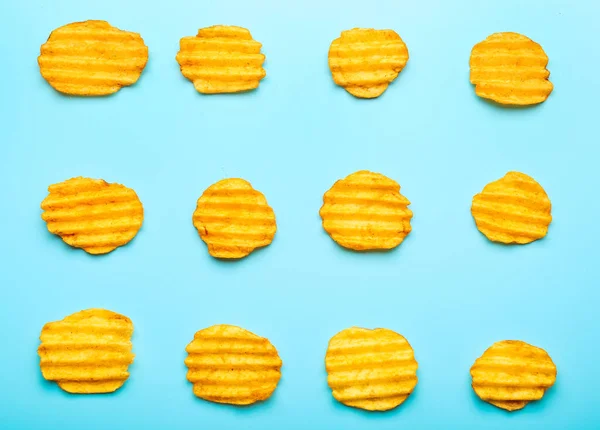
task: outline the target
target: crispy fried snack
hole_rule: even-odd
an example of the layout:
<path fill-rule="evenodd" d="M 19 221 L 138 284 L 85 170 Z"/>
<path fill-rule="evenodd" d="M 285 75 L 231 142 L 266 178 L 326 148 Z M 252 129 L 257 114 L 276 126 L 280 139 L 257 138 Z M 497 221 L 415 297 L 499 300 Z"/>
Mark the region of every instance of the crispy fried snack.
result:
<path fill-rule="evenodd" d="M 123 87 L 134 84 L 139 78 L 148 60 L 148 48 L 139 34 L 120 30 L 103 21 L 90 20 L 83 22 L 71 23 L 54 30 L 46 43 L 41 46 L 41 54 L 38 59 L 41 74 L 55 90 L 65 94 L 83 96 L 97 96 L 113 94 Z"/>
<path fill-rule="evenodd" d="M 71 315 L 60 321 L 47 323 L 43 328 L 40 336 L 41 344 L 38 349 L 42 374 L 46 380 L 57 382 L 60 388 L 68 392 L 84 394 L 113 392 L 122 386 L 129 376 L 128 367 L 134 360 L 131 340 L 133 325 L 129 318 L 111 311 L 100 309 L 88 309 Z"/>
<path fill-rule="evenodd" d="M 329 52 L 329 66 L 335 83 L 343 87 L 351 94 L 360 98 L 374 98 L 381 95 L 404 68 L 409 58 L 407 47 L 397 33 L 392 30 L 381 30 L 356 28 L 351 30 L 343 31 L 340 37 L 332 42 Z"/>
<path fill-rule="evenodd" d="M 473 197 L 471 211 L 476 223 L 477 227 L 489 240 L 509 244 L 526 244 L 544 237 L 547 233 L 548 227 L 552 219 L 551 212 L 551 203 L 544 189 L 532 178 L 522 173 L 516 172 L 509 172 L 504 177 L 485 186 L 482 192 Z"/>
<path fill-rule="evenodd" d="M 528 105 L 537 104 L 545 101 L 553 89 L 552 83 L 548 80 L 550 73 L 546 68 L 548 61 L 548 57 L 540 45 L 526 37 L 517 33 L 505 32 L 493 34 L 473 47 L 470 59 L 470 82 L 475 85 L 476 94 L 483 98 L 490 99 L 500 104 L 513 105 Z"/>
<path fill-rule="evenodd" d="M 385 411 L 396 407 L 403 403 L 413 391 L 417 383 L 416 371 L 418 367 L 412 347 L 404 337 L 394 331 L 380 328 L 372 330 L 353 327 L 337 333 L 330 341 L 325 360 L 326 369 L 328 374 L 328 383 L 335 399 L 348 406 L 374 411 Z"/>
<path fill-rule="evenodd" d="M 388 178 L 381 174 L 367 171 L 358 171 L 335 183 L 331 189 L 326 192 L 323 199 L 324 203 L 320 210 L 320 215 L 323 221 L 323 227 L 336 243 L 344 247 L 358 251 L 381 249 L 390 249 L 398 246 L 411 231 L 410 221 L 412 217 L 412 212 L 408 207 L 410 201 L 400 194 L 400 185 L 393 180 Z"/>
<path fill-rule="evenodd" d="M 188 368 L 187 379 L 193 383 L 193 392 L 197 397 L 213 402 L 237 405 L 247 405 L 269 398 L 276 388 L 280 378 L 282 362 L 275 347 L 267 339 L 256 335 L 242 328 L 230 325 L 216 325 L 199 331 L 195 334 L 194 339 L 187 347 L 188 356 L 184 361 Z"/>
<path fill-rule="evenodd" d="M 43 200 L 41 207 L 44 211 L 42 217 L 51 233 L 59 235 L 66 243 L 74 247 L 81 248 L 91 254 L 104 254 L 126 244 L 133 239 L 141 227 L 143 220 L 143 207 L 135 191 L 120 184 L 110 184 L 102 180 L 79 177 L 52 185 L 48 188 L 50 194 Z"/>
<path fill-rule="evenodd" d="M 222 180 L 210 186 L 197 201 L 197 207 L 193 215 L 193 223 L 203 241 L 207 244 L 209 253 L 214 257 L 228 259 L 238 259 L 248 255 L 257 248 L 269 245 L 273 240 L 276 230 L 275 214 L 263 194 L 252 188 L 250 183 L 242 179 L 233 178 Z"/>
<path fill-rule="evenodd" d="M 476 360 L 470 371 L 472 378 L 472 386 L 477 395 L 483 400 L 505 410 L 512 411 L 522 409 L 531 401 L 540 400 L 547 389 L 555 383 L 557 372 L 556 367 L 549 355 L 544 350 L 521 341 L 504 340 L 496 343 L 486 350 L 482 356 Z"/>
<path fill-rule="evenodd" d="M 241 92 L 257 88 L 261 79 L 265 77 L 266 73 L 262 66 L 266 56 L 260 53 L 262 44 L 252 39 L 251 33 L 245 28 L 230 26 L 217 25 L 211 27 L 200 29 L 197 35 L 185 37 L 180 40 L 180 50 L 175 58 L 180 65 L 182 74 L 187 78 L 192 81 L 197 91 L 206 94 Z"/>

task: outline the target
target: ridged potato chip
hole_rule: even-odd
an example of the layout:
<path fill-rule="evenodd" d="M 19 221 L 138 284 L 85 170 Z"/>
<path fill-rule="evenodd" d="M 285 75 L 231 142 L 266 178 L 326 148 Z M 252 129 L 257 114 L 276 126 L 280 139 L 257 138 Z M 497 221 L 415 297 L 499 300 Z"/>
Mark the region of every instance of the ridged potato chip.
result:
<path fill-rule="evenodd" d="M 501 104 L 514 105 L 528 105 L 537 104 L 545 101 L 554 88 L 549 79 L 550 72 L 546 68 L 548 61 L 548 57 L 540 45 L 523 35 L 510 32 L 493 34 L 473 47 L 470 59 L 470 82 L 475 85 L 476 94 L 483 98 L 489 99 Z"/>
<path fill-rule="evenodd" d="M 135 191 L 120 184 L 108 183 L 103 180 L 78 177 L 48 187 L 49 194 L 40 205 L 43 210 L 42 219 L 46 221 L 48 230 L 52 233 L 58 235 L 68 244 L 77 248 L 81 248 L 91 254 L 104 254 L 126 244 L 133 239 L 141 227 L 143 220 L 143 207 Z"/>
<path fill-rule="evenodd" d="M 276 230 L 276 223 L 274 211 L 268 204 L 264 195 L 253 188 L 251 184 L 243 179 L 233 178 L 222 180 L 210 186 L 197 201 L 197 207 L 193 215 L 193 223 L 203 241 L 207 244 L 210 255 L 217 258 L 230 259 L 238 259 L 248 255 L 257 248 L 269 245 L 273 240 Z"/>
<path fill-rule="evenodd" d="M 65 25 L 53 31 L 47 42 L 42 45 L 38 62 L 42 76 L 54 89 L 65 94 L 83 96 L 101 96 L 115 93 L 123 87 L 134 84 L 139 78 L 148 60 L 148 49 L 140 35 L 113 27 L 107 21 L 90 20 L 83 22 L 77 22 Z"/>
<path fill-rule="evenodd" d="M 417 364 L 412 347 L 404 337 L 392 330 L 380 328 L 371 330 L 362 328 L 352 327 L 339 332 L 330 340 L 326 355 L 325 362 L 328 378 L 328 383 L 336 400 L 348 406 L 373 411 L 385 411 L 396 407 L 403 403 L 413 391 L 417 383 Z"/>
<path fill-rule="evenodd" d="M 390 249 L 398 246 L 411 231 L 410 221 L 412 217 L 412 212 L 407 206 L 411 203 L 400 192 L 400 185 L 393 180 L 381 174 L 367 171 L 358 171 L 335 183 L 332 188 L 325 193 L 323 198 L 324 203 L 320 210 L 320 215 L 323 221 L 323 227 L 336 243 L 346 248 L 361 251 L 365 250 Z"/>
<path fill-rule="evenodd" d="M 46 380 L 57 382 L 60 388 L 67 392 L 84 394 L 113 392 L 122 386 L 129 376 L 128 367 L 134 360 L 131 338 L 134 329 L 131 320 L 127 317 L 111 311 L 100 309 L 88 309 L 73 314 L 60 321 L 47 323 L 43 328 L 40 336 L 41 344 L 38 349 L 42 374 Z"/>
<path fill-rule="evenodd" d="M 191 81 L 198 92 L 206 94 L 223 93 L 231 93 L 251 90 L 257 88 L 260 82 L 267 74 L 262 66 L 266 56 L 260 53 L 262 44 L 254 40 L 248 30 L 241 27 L 218 25 L 200 29 L 197 35 L 182 38 L 180 42 L 180 50 L 175 58 L 180 65 L 182 74 Z"/>
<path fill-rule="evenodd" d="M 477 227 L 489 240 L 509 244 L 526 244 L 544 237 L 552 220 L 551 211 L 551 203 L 544 189 L 532 178 L 527 175 L 517 172 L 508 172 L 504 177 L 485 186 L 482 192 L 473 197 L 471 211 L 476 223 Z"/>
<path fill-rule="evenodd" d="M 355 29 L 343 31 L 340 37 L 332 42 L 329 52 L 329 66 L 335 83 L 343 87 L 351 94 L 360 98 L 374 98 L 379 96 L 387 89 L 389 84 L 395 79 L 405 66 L 409 58 L 407 47 L 398 34 L 392 30 L 382 30 L 355 28 Z"/>
<path fill-rule="evenodd" d="M 184 360 L 188 369 L 187 378 L 193 385 L 193 392 L 197 397 L 213 402 L 237 405 L 247 405 L 269 398 L 275 390 L 280 379 L 282 362 L 275 347 L 267 339 L 256 335 L 242 328 L 230 325 L 216 325 L 199 331 L 195 334 L 194 339 L 187 347 L 188 357 Z"/>
<path fill-rule="evenodd" d="M 486 350 L 482 356 L 476 360 L 470 371 L 472 378 L 472 386 L 477 395 L 483 400 L 505 410 L 512 411 L 524 408 L 529 402 L 541 399 L 547 390 L 555 383 L 557 372 L 556 367 L 549 355 L 544 350 L 521 341 L 504 340 L 496 343 Z"/>

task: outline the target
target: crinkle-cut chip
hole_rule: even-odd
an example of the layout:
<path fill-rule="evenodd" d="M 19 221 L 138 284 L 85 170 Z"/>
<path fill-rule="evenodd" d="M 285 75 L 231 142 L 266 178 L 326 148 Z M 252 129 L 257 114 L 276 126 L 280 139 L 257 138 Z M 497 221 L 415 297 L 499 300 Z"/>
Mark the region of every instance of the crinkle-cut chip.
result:
<path fill-rule="evenodd" d="M 411 203 L 400 192 L 400 185 L 393 180 L 381 174 L 367 171 L 358 171 L 335 183 L 332 188 L 325 193 L 323 198 L 324 203 L 320 210 L 320 215 L 323 221 L 323 227 L 336 243 L 344 247 L 358 251 L 384 249 L 390 249 L 398 246 L 411 231 L 410 221 L 412 217 L 412 212 L 407 206 Z"/>
<path fill-rule="evenodd" d="M 134 360 L 131 338 L 134 329 L 131 320 L 127 317 L 114 312 L 102 309 L 87 309 L 68 316 L 62 320 L 45 324 L 40 335 L 41 344 L 38 349 L 42 374 L 46 380 L 57 382 L 60 388 L 68 392 L 84 394 L 113 392 L 122 386 L 129 376 L 128 367 Z"/>
<path fill-rule="evenodd" d="M 549 79 L 550 72 L 546 68 L 548 61 L 548 57 L 540 45 L 523 35 L 510 32 L 493 34 L 480 43 L 476 44 L 472 50 L 470 60 L 470 82 L 475 85 L 476 95 L 506 105 L 528 105 L 537 104 L 545 101 L 553 90 L 553 86 Z"/>
<path fill-rule="evenodd" d="M 47 42 L 42 45 L 38 62 L 42 76 L 54 89 L 65 94 L 83 96 L 101 96 L 115 93 L 123 87 L 134 84 L 139 78 L 148 60 L 148 49 L 140 35 L 113 27 L 107 21 L 90 20 L 68 24 L 53 31 Z"/>
<path fill-rule="evenodd" d="M 329 66 L 335 83 L 344 88 L 351 94 L 360 98 L 374 98 L 381 95 L 404 68 L 409 58 L 407 47 L 398 34 L 392 30 L 382 30 L 355 28 L 355 29 L 343 31 L 340 37 L 332 42 L 329 52 Z"/>
<path fill-rule="evenodd" d="M 186 348 L 188 355 L 184 362 L 188 368 L 187 378 L 193 385 L 193 393 L 198 397 L 208 401 L 238 405 L 247 405 L 268 399 L 275 390 L 280 379 L 282 362 L 275 347 L 265 338 L 256 335 L 240 327 L 229 325 L 216 325 L 199 331 L 195 334 L 194 339 Z"/>
<path fill-rule="evenodd" d="M 210 186 L 197 201 L 197 207 L 193 215 L 193 223 L 203 241 L 207 244 L 210 255 L 217 258 L 230 259 L 238 259 L 248 255 L 257 248 L 269 245 L 273 240 L 276 230 L 275 214 L 262 193 L 252 188 L 250 183 L 242 179 L 232 178 L 222 180 Z"/>
<path fill-rule="evenodd" d="M 526 244 L 544 237 L 552 220 L 551 211 L 551 203 L 546 193 L 539 183 L 527 175 L 517 172 L 508 172 L 504 177 L 485 186 L 482 192 L 473 197 L 471 211 L 478 229 L 491 241 L 509 244 Z"/>
<path fill-rule="evenodd" d="M 135 191 L 120 184 L 108 183 L 103 180 L 78 177 L 48 187 L 49 194 L 40 205 L 43 210 L 42 219 L 46 221 L 48 230 L 52 233 L 60 236 L 65 243 L 77 248 L 81 248 L 91 254 L 104 254 L 126 244 L 134 238 L 141 227 L 143 220 L 143 207 Z"/>
<path fill-rule="evenodd" d="M 182 74 L 191 81 L 198 92 L 206 94 L 241 92 L 256 89 L 266 73 L 262 66 L 266 56 L 260 53 L 262 44 L 252 39 L 251 33 L 245 28 L 233 26 L 216 25 L 211 27 L 200 29 L 197 35 L 185 37 L 180 40 L 180 50 L 175 58 L 180 66 Z"/>
<path fill-rule="evenodd" d="M 335 399 L 348 406 L 374 411 L 385 411 L 396 407 L 403 403 L 413 391 L 417 383 L 417 364 L 412 347 L 403 336 L 389 329 L 378 328 L 373 330 L 353 327 L 339 332 L 330 340 L 325 359 L 326 370 L 328 374 L 328 383 Z"/>
<path fill-rule="evenodd" d="M 483 400 L 505 410 L 512 411 L 524 408 L 529 402 L 541 399 L 547 389 L 553 385 L 556 379 L 557 371 L 556 367 L 549 355 L 544 350 L 521 341 L 506 340 L 495 343 L 476 360 L 470 371 L 472 378 L 472 386 L 477 395 Z"/>

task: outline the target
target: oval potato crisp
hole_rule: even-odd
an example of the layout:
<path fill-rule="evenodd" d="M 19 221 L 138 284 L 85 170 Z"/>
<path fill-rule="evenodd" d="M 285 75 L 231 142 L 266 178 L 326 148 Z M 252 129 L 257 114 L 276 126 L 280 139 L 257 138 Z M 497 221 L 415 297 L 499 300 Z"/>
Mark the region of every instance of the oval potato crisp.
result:
<path fill-rule="evenodd" d="M 107 21 L 89 20 L 84 22 L 75 22 L 58 28 L 51 33 L 48 41 L 41 46 L 38 62 L 42 76 L 53 88 L 64 94 L 82 96 L 101 96 L 115 93 L 123 87 L 134 84 L 139 78 L 148 60 L 148 49 L 140 35 L 113 27 Z"/>
<path fill-rule="evenodd" d="M 91 254 L 103 254 L 108 253 L 126 244 L 134 238 L 142 225 L 144 213 L 142 205 L 135 191 L 120 184 L 110 183 L 100 179 L 77 177 L 48 187 L 49 194 L 40 205 L 43 210 L 42 219 L 46 221 L 48 230 L 52 233 L 60 236 L 64 242 L 76 248 L 80 248 Z"/>
<path fill-rule="evenodd" d="M 250 32 L 245 28 L 233 26 L 216 25 L 211 27 L 200 29 L 196 36 L 183 37 L 180 41 L 180 50 L 176 57 L 183 75 L 191 81 L 198 92 L 206 94 L 241 92 L 256 89 L 266 73 L 262 66 L 265 60 L 265 55 L 260 52 L 262 44 L 254 40 Z"/>
<path fill-rule="evenodd" d="M 193 385 L 193 391 L 196 396 L 208 401 L 238 405 L 247 405 L 268 399 L 275 390 L 280 379 L 282 362 L 275 347 L 267 339 L 256 335 L 242 328 L 230 325 L 216 325 L 199 331 L 195 334 L 194 339 L 187 347 L 188 357 L 184 360 L 188 369 L 187 378 Z"/>

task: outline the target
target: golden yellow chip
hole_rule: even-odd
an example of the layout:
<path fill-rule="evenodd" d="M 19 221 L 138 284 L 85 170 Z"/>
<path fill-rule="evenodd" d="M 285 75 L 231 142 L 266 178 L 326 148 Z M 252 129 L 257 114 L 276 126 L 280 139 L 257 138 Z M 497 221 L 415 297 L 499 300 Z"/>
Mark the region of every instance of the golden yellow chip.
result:
<path fill-rule="evenodd" d="M 266 73 L 262 66 L 266 57 L 260 53 L 262 44 L 254 40 L 248 30 L 240 27 L 218 25 L 198 30 L 197 36 L 190 36 L 180 39 L 180 50 L 175 58 L 180 65 L 182 74 L 187 78 L 192 81 L 197 91 L 205 94 L 241 92 L 257 88 L 261 79 L 265 77 Z"/>
<path fill-rule="evenodd" d="M 273 240 L 276 230 L 275 214 L 262 193 L 252 188 L 251 184 L 243 179 L 233 178 L 222 180 L 210 186 L 197 201 L 197 207 L 193 215 L 193 223 L 203 241 L 207 244 L 209 253 L 214 257 L 228 259 L 238 259 L 248 255 L 257 248 L 269 245 Z"/>
<path fill-rule="evenodd" d="M 546 68 L 548 61 L 548 57 L 540 45 L 523 35 L 517 33 L 506 32 L 493 34 L 473 47 L 470 59 L 470 82 L 475 85 L 476 94 L 483 98 L 490 99 L 500 104 L 517 105 L 528 105 L 537 104 L 545 101 L 553 89 L 552 83 L 548 80 L 550 73 Z"/>
<path fill-rule="evenodd" d="M 544 350 L 521 341 L 504 340 L 496 343 L 486 350 L 482 356 L 476 360 L 470 371 L 472 378 L 472 386 L 477 395 L 483 400 L 505 410 L 511 411 L 522 409 L 531 401 L 540 400 L 547 389 L 553 385 L 556 379 L 557 371 L 556 367 L 549 355 Z"/>
<path fill-rule="evenodd" d="M 335 183 L 331 189 L 326 192 L 323 199 L 324 203 L 320 210 L 320 215 L 323 221 L 323 227 L 336 243 L 344 247 L 360 251 L 365 250 L 390 249 L 398 246 L 411 231 L 410 221 L 413 213 L 408 208 L 410 201 L 400 194 L 400 185 L 395 181 L 380 174 L 367 171 L 358 171 Z"/>
<path fill-rule="evenodd" d="M 516 172 L 509 172 L 504 177 L 485 186 L 482 192 L 474 196 L 471 211 L 478 229 L 491 241 L 506 243 L 526 244 L 544 237 L 547 233 L 548 227 L 552 219 L 551 212 L 551 203 L 544 189 L 532 178 L 522 173 Z"/>
<path fill-rule="evenodd" d="M 329 52 L 329 66 L 335 83 L 343 87 L 351 94 L 360 98 L 374 98 L 381 95 L 404 68 L 409 58 L 407 47 L 398 34 L 392 30 L 382 30 L 355 28 L 355 29 L 343 31 L 340 37 L 332 42 Z"/>
<path fill-rule="evenodd" d="M 44 211 L 42 217 L 51 233 L 58 235 L 68 244 L 77 248 L 81 248 L 91 254 L 102 254 L 110 252 L 118 247 L 126 244 L 133 239 L 141 227 L 143 220 L 143 207 L 135 191 L 120 184 L 108 183 L 103 180 L 78 177 L 48 187 L 49 194 L 42 202 L 41 207 Z"/>
<path fill-rule="evenodd" d="M 47 323 L 43 328 L 40 336 L 41 344 L 38 349 L 42 374 L 46 380 L 57 382 L 60 388 L 68 392 L 85 394 L 113 392 L 122 386 L 129 376 L 128 367 L 134 360 L 131 340 L 133 325 L 129 318 L 111 311 L 100 309 L 88 309 L 71 315 L 60 321 Z"/>
<path fill-rule="evenodd" d="M 90 20 L 89 21 L 72 23 L 61 27 L 52 32 L 47 42 L 42 45 L 38 62 L 42 76 L 56 90 L 65 94 L 83 96 L 96 96 L 113 94 L 123 87 L 134 84 L 139 78 L 148 60 L 148 48 L 139 34 L 118 29 L 104 21 Z"/>
<path fill-rule="evenodd" d="M 242 328 L 230 325 L 216 325 L 199 331 L 195 334 L 194 339 L 186 348 L 188 355 L 184 362 L 188 368 L 187 379 L 193 383 L 193 392 L 197 397 L 213 402 L 237 405 L 246 405 L 268 399 L 276 388 L 280 378 L 282 362 L 275 347 L 267 339 L 256 335 Z"/>
<path fill-rule="evenodd" d="M 404 337 L 392 330 L 379 328 L 371 330 L 362 328 L 353 327 L 339 332 L 330 340 L 325 359 L 326 368 L 328 375 L 328 383 L 336 400 L 348 406 L 375 411 L 385 411 L 396 407 L 403 403 L 413 391 L 417 383 L 417 365 L 412 347 Z"/>

